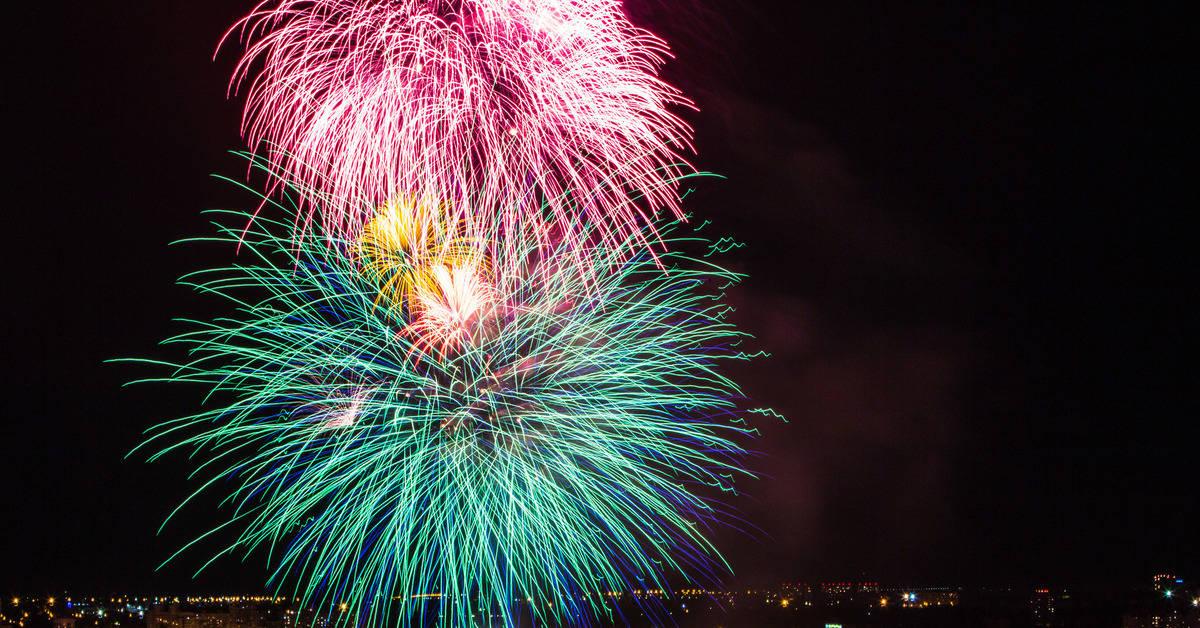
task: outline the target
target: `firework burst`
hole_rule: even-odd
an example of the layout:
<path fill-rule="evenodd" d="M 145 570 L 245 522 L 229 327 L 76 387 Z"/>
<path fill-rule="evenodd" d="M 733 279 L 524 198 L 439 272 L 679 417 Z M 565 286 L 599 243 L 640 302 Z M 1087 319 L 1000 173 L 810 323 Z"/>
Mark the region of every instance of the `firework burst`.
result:
<path fill-rule="evenodd" d="M 665 42 L 629 23 L 617 0 L 275 0 L 261 4 L 233 30 L 249 41 L 233 84 L 248 87 L 244 132 L 253 146 L 263 146 L 278 183 L 317 192 L 303 201 L 308 212 L 319 210 L 327 233 L 355 239 L 380 204 L 420 194 L 445 201 L 469 224 L 544 221 L 543 232 L 558 238 L 581 239 L 581 229 L 612 244 L 657 238 L 647 229 L 660 209 L 680 215 L 676 181 L 692 171 L 680 154 L 690 151 L 690 129 L 670 109 L 691 104 L 656 74 L 667 52 Z"/>
<path fill-rule="evenodd" d="M 447 266 L 453 268 L 479 265 L 483 252 L 482 243 L 466 237 L 460 224 L 447 223 L 448 214 L 442 205 L 410 199 L 391 201 L 378 208 L 374 216 L 367 224 L 354 248 L 349 252 L 369 277 L 381 285 L 377 301 L 391 307 L 415 307 L 414 298 L 419 294 L 427 296 L 438 289 L 438 269 Z"/>
<path fill-rule="evenodd" d="M 412 307 L 378 305 L 390 275 L 364 271 L 360 241 L 293 242 L 290 224 L 234 214 L 220 240 L 240 244 L 245 264 L 197 274 L 184 281 L 233 301 L 240 313 L 175 338 L 193 354 L 166 381 L 203 382 L 221 402 L 199 415 L 160 425 L 149 442 L 174 441 L 155 456 L 182 448 L 202 457 L 214 483 L 232 487 L 230 524 L 242 531 L 229 552 L 269 546 L 277 582 L 292 581 L 306 604 L 348 603 L 353 624 L 377 627 L 398 617 L 426 626 L 516 625 L 524 615 L 539 623 L 588 622 L 610 613 L 606 592 L 668 587 L 664 577 L 673 571 L 706 583 L 722 562 L 706 534 L 720 506 L 696 494 L 699 484 L 730 489 L 747 432 L 733 405 L 739 389 L 716 370 L 720 361 L 743 358 L 716 286 L 737 276 L 681 254 L 595 247 L 587 251 L 597 276 L 584 279 L 558 248 L 529 237 L 509 241 L 489 267 L 433 264 L 432 282 L 413 289 Z M 247 287 L 261 291 L 261 301 L 245 300 Z"/>

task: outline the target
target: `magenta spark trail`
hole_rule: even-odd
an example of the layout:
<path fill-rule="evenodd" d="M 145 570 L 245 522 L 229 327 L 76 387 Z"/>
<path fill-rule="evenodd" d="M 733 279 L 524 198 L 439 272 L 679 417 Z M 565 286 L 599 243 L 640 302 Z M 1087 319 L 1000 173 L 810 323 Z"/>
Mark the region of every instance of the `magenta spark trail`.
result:
<path fill-rule="evenodd" d="M 577 238 L 578 225 L 589 224 L 610 242 L 642 238 L 650 217 L 665 210 L 679 216 L 678 178 L 694 172 L 681 154 L 690 151 L 691 129 L 670 110 L 691 103 L 656 75 L 668 51 L 663 41 L 629 23 L 618 0 L 273 0 L 260 5 L 231 31 L 248 42 L 231 88 L 248 90 L 243 130 L 251 144 L 266 152 L 277 180 L 320 195 L 305 201 L 329 233 L 355 237 L 380 205 L 397 198 L 427 198 L 448 208 L 469 224 L 492 223 L 533 225 L 551 238 Z"/>

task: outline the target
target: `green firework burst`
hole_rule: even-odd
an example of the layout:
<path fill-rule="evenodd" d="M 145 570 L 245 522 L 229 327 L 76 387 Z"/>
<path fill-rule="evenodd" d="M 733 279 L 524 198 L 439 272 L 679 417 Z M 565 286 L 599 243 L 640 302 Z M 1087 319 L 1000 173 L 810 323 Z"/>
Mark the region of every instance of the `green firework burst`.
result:
<path fill-rule="evenodd" d="M 719 290 L 738 276 L 682 253 L 649 254 L 597 245 L 587 250 L 588 268 L 579 269 L 577 248 L 558 251 L 539 238 L 508 234 L 494 250 L 487 291 L 449 348 L 436 351 L 412 329 L 419 321 L 410 304 L 380 304 L 381 278 L 356 261 L 354 242 L 291 238 L 293 224 L 228 212 L 218 240 L 239 246 L 240 265 L 192 274 L 184 282 L 231 301 L 237 312 L 169 340 L 186 346 L 192 358 L 159 381 L 202 383 L 212 390 L 206 411 L 155 427 L 148 445 L 160 455 L 183 449 L 200 459 L 205 491 L 227 490 L 237 542 L 218 554 L 269 547 L 276 586 L 294 586 L 297 597 L 326 611 L 347 602 L 346 621 L 371 627 L 399 619 L 415 626 L 517 625 L 523 615 L 538 623 L 589 622 L 609 613 L 608 593 L 667 587 L 668 573 L 705 581 L 723 562 L 707 536 L 721 506 L 698 494 L 701 484 L 731 490 L 748 432 L 737 411 L 738 387 L 717 371 L 721 361 L 745 357 L 734 348 L 741 335 L 728 322 Z M 667 227 L 667 241 L 674 249 L 688 246 Z"/>

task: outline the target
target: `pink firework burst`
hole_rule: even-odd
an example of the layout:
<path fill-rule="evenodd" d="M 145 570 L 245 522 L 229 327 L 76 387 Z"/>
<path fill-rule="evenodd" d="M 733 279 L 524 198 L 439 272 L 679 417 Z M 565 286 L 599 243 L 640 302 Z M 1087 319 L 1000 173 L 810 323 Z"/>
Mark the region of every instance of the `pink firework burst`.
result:
<path fill-rule="evenodd" d="M 249 41 L 231 87 L 248 86 L 243 132 L 253 146 L 263 146 L 279 180 L 316 193 L 307 201 L 330 233 L 355 236 L 377 207 L 393 199 L 417 196 L 449 200 L 455 208 L 476 208 L 454 218 L 488 230 L 500 225 L 531 225 L 549 237 L 578 237 L 578 224 L 593 224 L 604 239 L 642 238 L 641 226 L 663 209 L 680 215 L 677 180 L 693 171 L 680 154 L 691 151 L 691 129 L 670 110 L 691 103 L 656 75 L 668 49 L 662 40 L 630 24 L 618 0 L 268 0 L 234 27 Z"/>

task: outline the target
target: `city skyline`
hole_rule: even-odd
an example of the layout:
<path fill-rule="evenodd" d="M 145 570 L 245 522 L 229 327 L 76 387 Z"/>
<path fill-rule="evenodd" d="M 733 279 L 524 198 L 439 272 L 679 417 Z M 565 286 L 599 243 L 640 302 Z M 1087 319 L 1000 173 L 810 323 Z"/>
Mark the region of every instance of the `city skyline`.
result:
<path fill-rule="evenodd" d="M 922 628 L 980 626 L 988 628 L 1063 628 L 1079 626 L 1122 626 L 1126 628 L 1190 628 L 1200 624 L 1200 587 L 1190 591 L 1182 579 L 1160 573 L 1133 588 L 1092 591 L 1043 589 L 879 587 L 878 583 L 828 583 L 821 585 L 784 584 L 766 589 L 729 591 L 682 590 L 668 596 L 661 591 L 606 592 L 602 604 L 614 613 L 598 625 L 622 625 L 632 628 L 654 624 L 656 618 L 681 626 L 728 626 L 732 628 L 862 626 Z M 324 612 L 305 606 L 299 598 L 249 596 L 109 598 L 64 595 L 50 598 L 13 598 L 0 600 L 0 626 L 19 628 L 65 628 L 139 626 L 150 628 L 280 628 L 338 625 L 338 616 L 347 613 L 348 604 L 337 605 Z M 443 603 L 439 594 L 413 594 L 411 598 L 436 607 Z M 528 601 L 514 600 L 517 607 L 528 606 Z M 527 618 L 528 608 L 520 613 Z"/>

